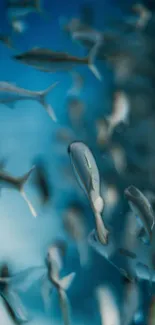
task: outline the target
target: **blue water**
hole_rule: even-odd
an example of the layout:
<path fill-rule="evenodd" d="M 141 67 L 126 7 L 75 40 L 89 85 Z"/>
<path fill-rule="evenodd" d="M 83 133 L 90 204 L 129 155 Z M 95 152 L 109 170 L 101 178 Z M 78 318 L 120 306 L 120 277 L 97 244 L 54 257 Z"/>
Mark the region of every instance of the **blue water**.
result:
<path fill-rule="evenodd" d="M 69 126 L 69 118 L 66 106 L 67 92 L 73 83 L 70 73 L 44 73 L 13 60 L 12 55 L 38 46 L 72 53 L 73 55 L 82 56 L 86 54 L 85 50 L 77 44 L 72 42 L 63 32 L 59 22 L 61 17 L 71 18 L 80 16 L 80 7 L 89 1 L 80 0 L 58 1 L 42 0 L 42 5 L 49 14 L 48 18 L 34 13 L 25 18 L 28 28 L 22 35 L 13 34 L 12 38 L 17 51 L 12 51 L 0 43 L 0 80 L 10 82 L 24 88 L 36 91 L 43 90 L 53 83 L 59 80 L 59 83 L 48 96 L 47 101 L 53 106 L 59 123 L 54 123 L 39 103 L 33 101 L 17 102 L 13 110 L 1 104 L 0 125 L 0 158 L 7 158 L 6 170 L 14 176 L 19 176 L 28 171 L 33 164 L 35 157 L 42 156 L 46 163 L 49 180 L 53 194 L 47 208 L 41 207 L 37 190 L 31 178 L 25 187 L 27 193 L 38 213 L 38 218 L 33 218 L 26 204 L 18 192 L 3 189 L 0 194 L 0 262 L 8 262 L 15 274 L 26 268 L 43 264 L 49 244 L 56 239 L 66 239 L 68 246 L 64 269 L 64 274 L 75 271 L 76 277 L 68 292 L 72 310 L 71 314 L 72 324 L 91 324 L 100 325 L 101 323 L 97 302 L 95 298 L 95 288 L 100 285 L 110 284 L 113 288 L 117 295 L 118 307 L 121 302 L 122 296 L 122 279 L 119 273 L 105 260 L 90 248 L 91 262 L 88 268 L 83 269 L 80 267 L 78 253 L 75 245 L 64 232 L 62 220 L 64 210 L 73 199 L 81 200 L 85 208 L 85 215 L 88 228 L 88 232 L 94 228 L 94 219 L 88 201 L 74 179 L 71 183 L 63 176 L 63 169 L 71 164 L 67 153 L 67 145 L 61 146 L 55 139 L 55 132 L 58 128 Z M 102 83 L 98 82 L 87 67 L 80 67 L 76 69 L 84 76 L 85 84 L 80 97 L 86 104 L 85 118 L 89 135 L 87 143 L 92 150 L 95 146 L 95 132 L 93 128 L 95 119 L 109 112 L 111 108 L 111 92 L 113 88 L 113 82 L 110 72 L 104 64 L 98 63 L 103 79 Z M 38 283 L 34 283 L 33 287 L 22 296 L 25 305 L 32 318 L 30 325 L 62 324 L 61 313 L 56 292 L 51 295 L 51 307 L 49 313 L 45 314 L 39 286 Z M 110 1 L 95 0 L 90 2 L 93 7 L 95 15 L 94 26 L 99 29 L 103 30 L 109 18 L 122 16 L 122 12 L 116 0 Z M 5 1 L 0 0 L 0 23 L 1 31 L 10 33 L 5 7 Z M 122 199 L 115 213 L 115 221 L 116 229 L 120 230 L 123 222 L 117 216 L 120 212 L 124 214 L 127 210 L 127 206 Z M 1 300 L 0 302 L 0 325 L 9 325 L 13 324 L 6 311 Z M 96 150 L 95 155 L 98 166 L 103 170 L 103 160 L 100 160 L 100 152 Z M 78 130 L 75 140 L 84 140 Z M 132 159 L 137 162 L 137 156 L 133 154 Z M 119 184 L 121 191 L 124 185 Z"/>

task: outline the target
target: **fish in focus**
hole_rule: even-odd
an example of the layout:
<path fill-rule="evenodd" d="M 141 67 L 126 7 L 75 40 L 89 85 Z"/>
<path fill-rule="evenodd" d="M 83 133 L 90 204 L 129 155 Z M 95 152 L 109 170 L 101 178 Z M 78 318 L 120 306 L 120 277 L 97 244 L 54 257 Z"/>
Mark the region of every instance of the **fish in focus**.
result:
<path fill-rule="evenodd" d="M 96 54 L 98 50 L 99 44 L 95 44 L 95 45 L 91 50 L 88 56 L 80 58 L 80 57 L 73 56 L 65 52 L 59 52 L 53 51 L 49 49 L 43 48 L 34 48 L 24 53 L 14 56 L 14 59 L 40 70 L 40 71 L 47 72 L 51 72 L 49 73 L 60 71 L 66 71 L 70 70 L 76 65 L 88 65 L 89 68 L 93 73 L 97 79 L 101 80 L 101 76 L 94 64 L 94 61 L 96 57 Z"/>
<path fill-rule="evenodd" d="M 54 111 L 50 105 L 46 103 L 46 97 L 49 93 L 58 83 L 58 82 L 53 83 L 52 85 L 43 91 L 33 91 L 22 88 L 7 82 L 0 82 L 0 103 L 12 108 L 15 102 L 22 100 L 35 100 L 39 102 L 44 108 L 48 114 L 52 119 L 52 120 L 57 121 Z"/>
<path fill-rule="evenodd" d="M 72 203 L 65 212 L 64 215 L 63 221 L 64 227 L 66 231 L 75 242 L 76 243 L 79 254 L 80 262 L 81 266 L 87 266 L 89 262 L 89 254 L 87 240 L 87 235 L 86 226 L 84 220 L 84 213 L 83 208 L 80 204 L 74 203 Z"/>
<path fill-rule="evenodd" d="M 32 204 L 29 199 L 28 199 L 26 194 L 24 190 L 24 186 L 30 176 L 32 172 L 35 168 L 35 166 L 33 166 L 27 173 L 20 177 L 14 177 L 2 170 L 1 172 L 0 170 L 0 188 L 9 188 L 14 189 L 20 192 L 20 193 L 27 204 L 32 215 L 35 217 L 37 216 L 37 214 Z"/>
<path fill-rule="evenodd" d="M 105 226 L 101 216 L 104 208 L 104 202 L 100 194 L 100 181 L 99 172 L 94 158 L 91 152 L 87 146 L 82 142 L 74 142 L 69 145 L 68 149 L 68 153 L 70 157 L 74 172 L 78 182 L 86 194 L 90 202 L 95 217 L 97 232 L 99 239 L 103 244 L 107 243 L 108 237 L 108 231 Z"/>
<path fill-rule="evenodd" d="M 14 0 L 16 1 L 10 0 L 6 0 L 6 11 L 8 20 L 10 24 L 15 32 L 21 32 L 25 31 L 26 27 L 25 29 L 26 24 L 23 20 L 23 18 L 32 13 L 42 13 L 42 9 L 41 7 L 40 0 Z M 17 24 L 21 26 L 20 27 L 18 30 L 17 25 Z"/>

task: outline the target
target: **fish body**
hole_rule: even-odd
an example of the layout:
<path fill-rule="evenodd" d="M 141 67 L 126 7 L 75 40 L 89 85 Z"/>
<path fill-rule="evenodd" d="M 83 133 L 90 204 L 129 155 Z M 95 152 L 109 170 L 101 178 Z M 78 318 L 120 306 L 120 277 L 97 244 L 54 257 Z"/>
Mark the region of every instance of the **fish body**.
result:
<path fill-rule="evenodd" d="M 40 0 L 21 0 L 17 1 L 19 0 L 15 1 L 7 1 L 7 15 L 9 20 L 17 20 L 22 17 L 26 16 L 31 13 L 35 12 L 39 12 L 41 11 L 40 4 Z"/>
<path fill-rule="evenodd" d="M 103 211 L 104 206 L 104 202 L 100 194 L 100 181 L 99 172 L 94 158 L 91 152 L 87 146 L 82 142 L 73 142 L 68 146 L 68 151 L 76 178 L 82 188 L 86 194 L 90 202 L 94 214 L 99 237 L 102 242 L 106 242 L 108 237 L 108 231 L 104 225 L 101 215 Z"/>
<path fill-rule="evenodd" d="M 43 91 L 33 91 L 22 88 L 19 87 L 11 83 L 5 82 L 0 82 L 0 103 L 8 106 L 9 107 L 16 102 L 22 100 L 35 100 L 39 102 L 44 108 L 52 119 L 55 121 L 56 121 L 56 117 L 52 108 L 49 104 L 46 103 L 46 97 L 51 90 L 57 85 L 57 82 L 53 84 L 49 87 Z"/>
<path fill-rule="evenodd" d="M 153 210 L 150 203 L 149 203 L 148 199 L 144 196 L 142 192 L 135 187 L 134 186 L 130 186 L 125 190 L 125 194 L 126 198 L 127 198 L 132 210 L 141 220 L 144 228 L 146 232 L 150 242 L 151 242 L 152 233 L 153 227 L 154 229 L 155 218 Z"/>
<path fill-rule="evenodd" d="M 96 56 L 96 54 L 98 50 L 99 44 L 95 44 L 95 45 L 90 52 L 89 56 L 84 57 L 80 57 L 74 56 L 65 52 L 56 52 L 49 49 L 43 48 L 34 48 L 27 52 L 17 55 L 14 57 L 15 59 L 31 66 L 42 71 L 47 72 L 66 71 L 71 70 L 73 66 L 78 65 L 88 65 L 90 69 L 98 79 L 102 79 L 97 69 L 94 65 L 94 60 Z"/>

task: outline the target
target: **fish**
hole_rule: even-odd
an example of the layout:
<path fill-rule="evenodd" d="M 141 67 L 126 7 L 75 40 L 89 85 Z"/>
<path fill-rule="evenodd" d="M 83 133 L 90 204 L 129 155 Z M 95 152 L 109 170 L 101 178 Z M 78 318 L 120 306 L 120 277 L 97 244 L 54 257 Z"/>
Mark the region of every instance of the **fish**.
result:
<path fill-rule="evenodd" d="M 100 181 L 99 172 L 93 155 L 88 147 L 82 142 L 72 142 L 68 148 L 68 153 L 70 157 L 72 167 L 78 182 L 90 201 L 90 204 L 94 213 L 97 230 L 98 236 L 102 243 L 107 243 L 109 233 L 105 226 L 101 215 L 103 211 L 104 207 L 104 202 L 100 194 Z"/>
<path fill-rule="evenodd" d="M 128 98 L 126 94 L 122 91 L 117 91 L 116 93 L 115 91 L 114 97 L 113 110 L 111 115 L 107 117 L 106 118 L 109 124 L 108 133 L 109 137 L 111 137 L 113 133 L 114 130 L 118 124 L 123 123 L 126 125 L 130 124 L 129 123 L 129 120 L 130 106 Z"/>
<path fill-rule="evenodd" d="M 101 322 L 102 325 L 121 325 L 120 317 L 120 313 L 119 309 L 117 305 L 117 301 L 113 291 L 112 288 L 111 288 L 107 286 L 101 286 L 96 288 L 95 293 L 99 307 Z"/>
<path fill-rule="evenodd" d="M 51 196 L 51 192 L 45 167 L 45 164 L 41 158 L 37 158 L 39 159 L 35 159 L 35 164 L 36 168 L 35 169 L 36 171 L 35 184 L 39 190 L 39 191 L 41 195 L 41 199 L 43 204 L 46 204 L 49 200 Z"/>
<path fill-rule="evenodd" d="M 86 225 L 84 221 L 84 213 L 83 208 L 80 204 L 76 203 L 73 202 L 73 203 L 69 205 L 69 206 L 64 213 L 63 222 L 64 228 L 66 231 L 75 242 L 77 246 L 78 251 L 80 260 L 80 265 L 83 267 L 87 266 L 89 261 L 89 254 L 87 240 L 87 236 Z"/>
<path fill-rule="evenodd" d="M 48 114 L 52 119 L 52 120 L 56 122 L 57 120 L 56 116 L 53 109 L 52 109 L 51 105 L 47 104 L 46 101 L 46 97 L 49 93 L 51 91 L 57 86 L 58 82 L 53 83 L 53 84 L 43 91 L 33 91 L 22 88 L 19 87 L 11 83 L 7 82 L 0 82 L 0 103 L 12 108 L 12 105 L 16 102 L 22 100 L 35 100 L 39 102 L 44 108 Z"/>
<path fill-rule="evenodd" d="M 109 149 L 109 153 L 112 159 L 114 166 L 116 170 L 119 175 L 124 174 L 127 168 L 127 162 L 126 153 L 124 149 L 124 148 L 117 144 L 117 145 L 112 144 L 110 148 Z"/>
<path fill-rule="evenodd" d="M 133 283 L 129 282 L 124 285 L 124 292 L 122 305 L 121 312 L 121 324 L 128 325 L 132 324 L 131 323 L 134 319 L 136 312 L 138 312 L 138 310 L 140 306 L 141 301 L 140 296 L 140 291 L 136 282 Z"/>
<path fill-rule="evenodd" d="M 126 250 L 128 249 L 120 248 L 119 251 L 120 254 L 123 255 L 124 255 L 130 258 L 136 258 L 136 254 L 133 252 Z"/>
<path fill-rule="evenodd" d="M 0 42 L 7 46 L 9 48 L 13 48 L 12 41 L 11 37 L 7 35 L 0 33 Z"/>
<path fill-rule="evenodd" d="M 46 278 L 45 281 L 47 281 L 43 283 L 43 298 L 46 306 L 48 307 L 49 303 L 50 294 L 53 286 L 54 287 L 55 287 L 58 293 L 59 299 L 64 325 L 69 325 L 70 323 L 70 308 L 68 298 L 66 292 L 67 288 L 68 289 L 75 277 L 75 272 L 73 272 L 62 278 L 61 279 L 59 275 L 61 268 L 62 270 L 62 263 L 61 259 L 63 255 L 64 255 L 66 250 L 66 246 L 63 241 L 59 240 L 61 241 L 56 241 L 54 244 L 49 247 L 47 257 L 46 259 L 46 263 L 48 271 L 48 283 Z"/>
<path fill-rule="evenodd" d="M 97 145 L 102 148 L 105 147 L 109 139 L 108 134 L 108 129 L 109 125 L 106 119 L 102 118 L 104 119 L 97 119 L 95 125 L 96 123 L 97 139 Z"/>
<path fill-rule="evenodd" d="M 147 324 L 150 325 L 154 325 L 155 321 L 155 298 L 154 294 L 151 298 L 151 301 L 149 307 L 148 319 Z"/>
<path fill-rule="evenodd" d="M 40 71 L 52 73 L 53 72 L 62 71 L 66 71 L 70 70 L 76 65 L 88 65 L 89 68 L 93 73 L 97 79 L 101 80 L 101 76 L 94 64 L 94 59 L 95 61 L 97 50 L 98 52 L 99 43 L 97 43 L 91 50 L 88 56 L 84 57 L 80 57 L 74 56 L 65 52 L 59 52 L 53 51 L 49 49 L 43 48 L 34 48 L 27 52 L 13 56 L 14 59 L 40 70 Z"/>
<path fill-rule="evenodd" d="M 142 3 L 137 3 L 132 6 L 132 10 L 139 15 L 139 17 L 136 24 L 136 28 L 142 30 L 144 30 L 146 28 L 147 24 L 152 17 L 152 15 L 151 11 L 146 8 Z"/>
<path fill-rule="evenodd" d="M 14 189 L 20 192 L 20 193 L 27 204 L 32 215 L 35 217 L 37 216 L 37 214 L 32 204 L 29 199 L 28 199 L 26 194 L 24 190 L 24 186 L 30 176 L 32 172 L 35 168 L 35 166 L 33 166 L 29 171 L 22 176 L 20 177 L 14 177 L 10 175 L 11 174 L 5 172 L 4 170 L 0 171 L 0 187 L 3 188 L 9 188 Z"/>
<path fill-rule="evenodd" d="M 142 192 L 134 186 L 131 186 L 126 189 L 125 190 L 125 196 L 127 199 L 132 210 L 137 217 L 141 220 L 143 228 L 144 228 L 148 238 L 149 242 L 151 242 L 152 233 L 154 226 L 155 222 L 155 218 L 153 210 L 150 203 L 149 203 L 148 199 L 144 196 Z"/>
<path fill-rule="evenodd" d="M 17 293 L 16 290 L 11 287 L 9 281 L 7 281 L 11 276 L 11 274 L 9 268 L 7 264 L 3 264 L 1 268 L 0 277 L 0 295 L 2 298 L 4 302 L 6 309 L 9 314 L 11 318 L 15 323 L 16 324 L 26 323 L 29 322 L 30 318 L 23 304 L 21 299 Z"/>
<path fill-rule="evenodd" d="M 85 105 L 83 101 L 78 98 L 80 97 L 74 96 L 69 96 L 67 100 L 67 108 L 69 116 L 70 121 L 73 127 L 73 128 L 78 127 L 80 126 L 81 118 L 84 113 L 85 107 Z"/>
<path fill-rule="evenodd" d="M 68 96 L 78 96 L 83 88 L 84 84 L 84 80 L 83 76 L 79 73 L 73 70 L 72 72 L 71 70 L 71 75 L 73 82 L 73 86 L 68 90 L 67 95 Z"/>
<path fill-rule="evenodd" d="M 6 6 L 6 10 L 7 18 L 10 24 L 15 32 L 22 32 L 26 29 L 22 27 L 24 27 L 24 22 L 20 19 L 22 19 L 33 12 L 42 14 L 43 11 L 41 7 L 40 0 L 19 0 L 13 1 L 11 0 L 7 0 Z M 20 24 L 20 28 L 19 30 L 19 25 L 17 29 L 17 26 Z"/>

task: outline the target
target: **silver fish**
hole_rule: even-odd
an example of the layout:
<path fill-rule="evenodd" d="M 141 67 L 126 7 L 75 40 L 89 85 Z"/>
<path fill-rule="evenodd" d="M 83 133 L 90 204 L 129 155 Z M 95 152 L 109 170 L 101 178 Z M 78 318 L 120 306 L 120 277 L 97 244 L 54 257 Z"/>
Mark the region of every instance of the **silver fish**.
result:
<path fill-rule="evenodd" d="M 143 194 L 142 192 L 135 187 L 133 186 L 129 186 L 125 191 L 125 195 L 128 200 L 129 204 L 130 205 L 132 210 L 141 220 L 142 224 L 145 229 L 146 232 L 149 239 L 149 241 L 151 241 L 152 231 L 154 227 L 155 219 L 155 218 L 151 205 L 148 200 Z"/>
<path fill-rule="evenodd" d="M 60 305 L 61 308 L 64 325 L 69 325 L 70 323 L 70 308 L 68 299 L 65 291 L 68 289 L 72 282 L 75 276 L 75 273 L 73 272 L 66 276 L 60 279 L 59 273 L 62 268 L 62 264 L 61 257 L 63 253 L 64 255 L 64 241 L 58 241 L 50 247 L 48 251 L 47 259 L 48 277 L 43 284 L 43 297 L 45 304 L 46 307 L 48 307 L 49 303 L 50 294 L 52 289 L 51 284 L 56 288 L 58 293 Z"/>
<path fill-rule="evenodd" d="M 34 12 L 38 13 L 42 13 L 42 9 L 41 7 L 40 0 L 17 0 L 15 1 L 7 0 L 6 8 L 7 18 L 11 26 L 15 32 L 23 32 L 25 29 L 25 24 L 21 19 L 29 14 Z"/>
<path fill-rule="evenodd" d="M 68 146 L 68 151 L 75 174 L 79 183 L 86 194 L 90 202 L 95 218 L 97 230 L 99 238 L 102 243 L 106 243 L 108 239 L 108 231 L 105 226 L 101 216 L 104 206 L 104 202 L 100 194 L 100 180 L 99 173 L 94 157 L 89 149 L 84 143 L 80 142 L 73 142 Z"/>
<path fill-rule="evenodd" d="M 28 179 L 35 167 L 34 165 L 27 173 L 20 177 L 14 177 L 4 171 L 0 171 L 0 187 L 3 188 L 11 188 L 16 190 L 19 191 L 26 202 L 33 216 L 36 217 L 37 215 L 37 214 L 32 204 L 27 197 L 27 196 L 24 190 L 24 186 Z"/>
<path fill-rule="evenodd" d="M 10 37 L 8 35 L 0 34 L 0 42 L 7 46 L 9 48 L 13 48 L 12 41 Z"/>
<path fill-rule="evenodd" d="M 88 265 L 89 261 L 89 254 L 87 240 L 87 236 L 86 225 L 84 221 L 84 212 L 82 206 L 76 203 L 72 203 L 66 211 L 65 211 L 63 220 L 63 224 L 65 229 L 70 236 L 76 243 L 79 254 L 81 267 L 82 266 L 84 266 Z"/>
<path fill-rule="evenodd" d="M 51 90 L 59 83 L 57 82 L 53 83 L 52 85 L 43 91 L 32 91 L 22 88 L 19 87 L 7 82 L 0 82 L 0 103 L 9 106 L 7 107 L 12 107 L 12 106 L 16 101 L 25 100 L 35 100 L 39 102 L 44 108 L 52 119 L 55 121 L 57 120 L 54 112 L 52 108 L 49 104 L 46 103 L 46 97 Z"/>
<path fill-rule="evenodd" d="M 99 44 L 95 44 L 95 45 L 90 52 L 88 56 L 80 58 L 80 57 L 73 56 L 65 52 L 56 52 L 49 49 L 43 48 L 34 48 L 27 52 L 14 56 L 15 59 L 33 67 L 42 71 L 47 72 L 67 71 L 72 69 L 73 66 L 78 65 L 87 65 L 94 74 L 99 80 L 101 80 L 101 76 L 94 64 L 94 61 L 96 57 L 96 54 L 98 50 Z"/>
<path fill-rule="evenodd" d="M 0 296 L 2 297 L 5 304 L 5 306 L 11 318 L 14 322 L 15 324 L 19 324 L 28 322 L 30 319 L 26 310 L 23 305 L 21 300 L 19 296 L 16 292 L 16 289 L 14 288 L 10 285 L 12 283 L 8 280 L 10 280 L 11 276 L 8 266 L 4 264 L 1 269 L 0 286 Z"/>

